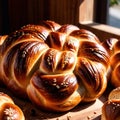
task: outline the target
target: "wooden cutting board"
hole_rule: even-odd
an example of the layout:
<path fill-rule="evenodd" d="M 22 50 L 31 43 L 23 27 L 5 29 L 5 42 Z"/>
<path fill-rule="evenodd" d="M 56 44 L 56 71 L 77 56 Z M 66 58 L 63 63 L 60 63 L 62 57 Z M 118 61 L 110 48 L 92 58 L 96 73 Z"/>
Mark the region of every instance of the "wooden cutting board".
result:
<path fill-rule="evenodd" d="M 60 113 L 46 112 L 36 108 L 29 100 L 23 100 L 16 97 L 4 86 L 2 87 L 0 87 L 0 91 L 5 93 L 7 94 L 14 100 L 15 104 L 16 104 L 23 110 L 26 120 L 100 120 L 101 118 L 101 108 L 103 104 L 107 99 L 107 96 L 109 92 L 110 91 L 106 90 L 108 92 L 103 93 L 105 94 L 100 97 L 100 98 L 93 102 L 89 103 L 81 103 L 73 109 L 67 112 Z"/>

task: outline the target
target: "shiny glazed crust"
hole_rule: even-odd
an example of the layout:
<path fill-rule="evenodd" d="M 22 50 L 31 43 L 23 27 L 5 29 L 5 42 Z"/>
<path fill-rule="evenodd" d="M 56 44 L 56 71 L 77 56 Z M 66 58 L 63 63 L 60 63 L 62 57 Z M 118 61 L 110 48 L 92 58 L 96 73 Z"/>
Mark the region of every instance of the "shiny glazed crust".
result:
<path fill-rule="evenodd" d="M 10 89 L 14 92 L 15 91 L 20 95 L 24 97 L 29 97 L 32 102 L 41 108 L 49 110 L 58 111 L 66 111 L 72 109 L 82 101 L 87 102 L 92 101 L 102 95 L 106 88 L 107 84 L 106 72 L 108 68 L 109 58 L 109 54 L 100 42 L 98 38 L 94 34 L 89 31 L 83 29 L 79 29 L 77 26 L 71 25 L 60 25 L 52 21 L 45 21 L 40 25 L 27 25 L 5 37 L 5 36 L 1 37 L 0 56 L 0 68 L 1 70 L 0 77 L 3 81 L 8 87 Z"/>
<path fill-rule="evenodd" d="M 1 92 L 0 93 L 0 120 L 25 120 L 23 113 L 20 108 L 16 105 L 15 105 L 13 101 L 8 95 Z"/>
<path fill-rule="evenodd" d="M 120 98 L 119 100 L 117 99 L 112 99 L 114 100 L 109 100 L 105 102 L 102 108 L 102 115 L 101 120 L 119 120 L 120 118 L 120 114 L 119 116 L 120 112 Z"/>
<path fill-rule="evenodd" d="M 102 113 L 101 120 L 119 120 L 120 118 L 120 87 L 118 87 L 114 89 L 109 93 L 108 98 L 108 99 L 104 104 L 102 108 Z"/>
<path fill-rule="evenodd" d="M 110 76 L 109 74 L 110 77 L 109 78 L 111 82 L 114 87 L 119 87 L 120 85 L 120 61 L 119 63 L 120 59 L 120 40 L 115 38 L 111 38 L 107 40 L 103 43 L 103 45 L 106 49 L 110 55 L 110 62 L 109 67 L 110 65 L 110 72 L 109 70 L 110 74 L 109 72 Z"/>

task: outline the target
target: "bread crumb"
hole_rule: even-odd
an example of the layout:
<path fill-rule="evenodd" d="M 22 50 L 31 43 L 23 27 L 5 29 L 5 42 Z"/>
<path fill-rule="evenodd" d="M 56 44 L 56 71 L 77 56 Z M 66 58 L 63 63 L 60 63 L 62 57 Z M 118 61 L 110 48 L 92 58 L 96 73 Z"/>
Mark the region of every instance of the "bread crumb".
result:
<path fill-rule="evenodd" d="M 67 116 L 67 120 L 70 120 L 71 118 L 71 116 Z"/>
<path fill-rule="evenodd" d="M 95 112 L 94 110 L 94 114 L 97 114 L 96 110 Z"/>

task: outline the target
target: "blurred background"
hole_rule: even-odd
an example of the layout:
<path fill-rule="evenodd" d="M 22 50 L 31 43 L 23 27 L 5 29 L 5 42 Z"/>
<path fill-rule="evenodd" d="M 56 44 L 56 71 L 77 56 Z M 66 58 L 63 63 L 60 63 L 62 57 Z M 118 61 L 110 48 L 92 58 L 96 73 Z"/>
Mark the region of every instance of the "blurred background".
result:
<path fill-rule="evenodd" d="M 108 25 L 110 25 L 115 27 L 120 28 L 120 0 L 110 0 L 109 12 L 108 21 Z"/>
<path fill-rule="evenodd" d="M 24 25 L 29 24 L 38 24 L 43 20 L 53 20 L 61 24 L 76 24 L 76 25 L 81 22 L 90 21 L 105 24 L 113 26 L 120 27 L 120 25 L 118 25 L 120 17 L 119 11 L 120 7 L 119 8 L 120 4 L 119 0 L 0 0 L 0 35 L 7 34 L 17 29 L 18 29 Z"/>

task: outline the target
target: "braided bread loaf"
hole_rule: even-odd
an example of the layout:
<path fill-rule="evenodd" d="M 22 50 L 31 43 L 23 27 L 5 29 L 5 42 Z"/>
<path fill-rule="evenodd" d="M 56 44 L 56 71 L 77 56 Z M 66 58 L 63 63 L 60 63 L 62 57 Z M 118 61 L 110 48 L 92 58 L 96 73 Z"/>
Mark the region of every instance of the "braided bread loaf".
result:
<path fill-rule="evenodd" d="M 120 85 L 120 61 L 119 63 L 120 59 L 120 40 L 119 40 L 115 38 L 112 38 L 108 39 L 105 41 L 103 43 L 104 48 L 107 50 L 110 56 L 110 76 L 109 74 L 110 78 L 109 76 L 111 83 L 112 83 L 114 87 L 119 87 Z"/>
<path fill-rule="evenodd" d="M 25 120 L 23 113 L 20 108 L 16 105 L 15 105 L 13 101 L 8 95 L 1 92 L 0 93 L 0 120 Z"/>
<path fill-rule="evenodd" d="M 1 36 L 0 57 L 0 67 L 1 71 L 0 76 L 3 81 L 8 87 L 10 89 L 18 94 L 23 97 L 28 96 L 33 103 L 40 107 L 44 109 L 56 111 L 66 111 L 72 109 L 82 101 L 88 102 L 94 100 L 100 96 L 105 90 L 107 85 L 106 72 L 108 68 L 109 59 L 109 55 L 105 49 L 101 44 L 99 40 L 94 34 L 89 31 L 83 29 L 79 29 L 77 26 L 71 25 L 60 25 L 52 21 L 46 21 L 39 25 L 27 25 L 7 36 Z"/>

